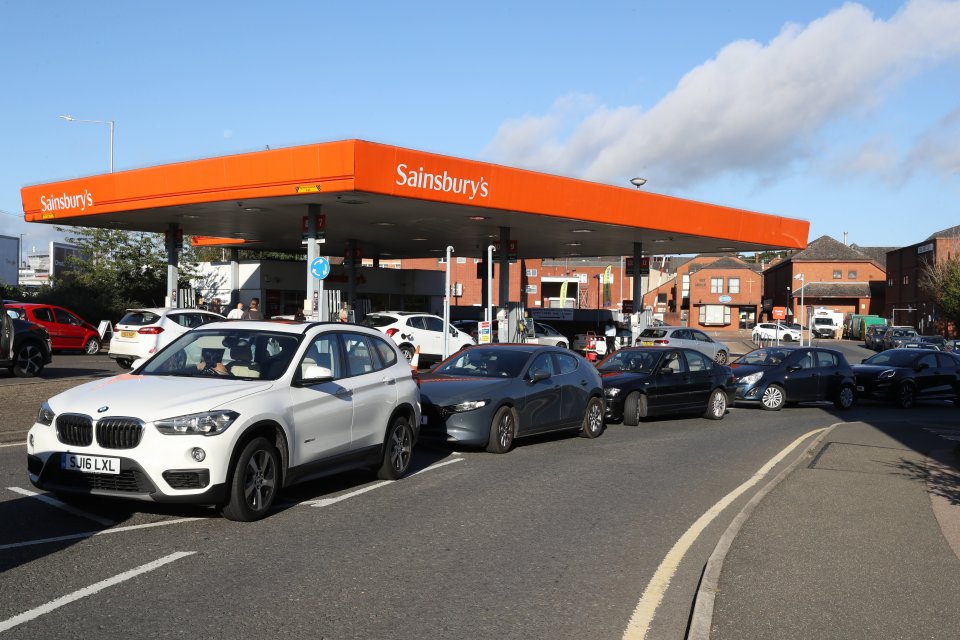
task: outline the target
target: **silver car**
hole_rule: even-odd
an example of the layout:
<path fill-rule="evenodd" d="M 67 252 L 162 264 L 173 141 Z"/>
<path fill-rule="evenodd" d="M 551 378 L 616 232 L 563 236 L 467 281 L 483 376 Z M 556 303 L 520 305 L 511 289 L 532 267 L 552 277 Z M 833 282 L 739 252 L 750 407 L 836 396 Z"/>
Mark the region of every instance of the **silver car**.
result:
<path fill-rule="evenodd" d="M 727 347 L 713 339 L 702 331 L 687 327 L 662 326 L 658 327 L 648 327 L 642 331 L 636 340 L 636 346 L 675 346 L 693 349 L 705 354 L 719 364 L 726 364 L 729 360 L 729 351 Z"/>

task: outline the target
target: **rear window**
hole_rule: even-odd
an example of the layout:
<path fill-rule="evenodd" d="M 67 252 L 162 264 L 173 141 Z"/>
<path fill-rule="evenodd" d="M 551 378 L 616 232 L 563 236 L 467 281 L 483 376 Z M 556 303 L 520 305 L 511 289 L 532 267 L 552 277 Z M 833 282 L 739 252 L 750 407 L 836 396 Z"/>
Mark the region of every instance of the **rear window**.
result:
<path fill-rule="evenodd" d="M 362 321 L 362 325 L 374 328 L 378 328 L 395 323 L 397 320 L 390 316 L 372 314 L 368 314 Z"/>
<path fill-rule="evenodd" d="M 118 324 L 141 326 L 154 324 L 160 320 L 160 316 L 151 312 L 140 311 L 127 313 Z"/>
<path fill-rule="evenodd" d="M 655 328 L 647 328 L 640 333 L 640 337 L 645 338 L 662 338 L 667 335 L 667 331 L 663 329 Z"/>

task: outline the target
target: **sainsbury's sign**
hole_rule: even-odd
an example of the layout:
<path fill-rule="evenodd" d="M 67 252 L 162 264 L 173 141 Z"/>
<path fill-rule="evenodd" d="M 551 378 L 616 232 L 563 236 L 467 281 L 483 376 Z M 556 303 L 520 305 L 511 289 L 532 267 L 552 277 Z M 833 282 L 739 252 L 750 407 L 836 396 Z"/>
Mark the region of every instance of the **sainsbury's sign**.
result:
<path fill-rule="evenodd" d="M 465 195 L 472 201 L 477 198 L 487 198 L 489 194 L 489 184 L 482 175 L 477 179 L 452 176 L 446 169 L 441 173 L 431 173 L 422 167 L 412 168 L 405 163 L 399 163 L 396 168 L 397 177 L 394 184 L 420 189 Z"/>
<path fill-rule="evenodd" d="M 78 209 L 82 212 L 88 207 L 92 207 L 94 203 L 92 195 L 89 191 L 85 189 L 83 194 L 67 194 L 43 196 L 40 197 L 41 213 L 47 213 L 64 210 Z"/>

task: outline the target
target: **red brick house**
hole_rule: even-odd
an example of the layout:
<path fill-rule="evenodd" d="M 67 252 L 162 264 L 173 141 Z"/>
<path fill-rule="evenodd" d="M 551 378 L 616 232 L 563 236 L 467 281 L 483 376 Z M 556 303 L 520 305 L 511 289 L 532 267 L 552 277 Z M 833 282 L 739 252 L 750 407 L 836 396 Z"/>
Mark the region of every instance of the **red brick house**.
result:
<path fill-rule="evenodd" d="M 884 315 L 898 324 L 915 326 L 922 334 L 938 333 L 951 336 L 956 334 L 956 327 L 947 327 L 930 297 L 924 293 L 919 285 L 925 266 L 935 262 L 954 259 L 960 256 L 960 225 L 934 233 L 919 243 L 891 251 L 886 254 L 887 267 L 886 294 Z"/>

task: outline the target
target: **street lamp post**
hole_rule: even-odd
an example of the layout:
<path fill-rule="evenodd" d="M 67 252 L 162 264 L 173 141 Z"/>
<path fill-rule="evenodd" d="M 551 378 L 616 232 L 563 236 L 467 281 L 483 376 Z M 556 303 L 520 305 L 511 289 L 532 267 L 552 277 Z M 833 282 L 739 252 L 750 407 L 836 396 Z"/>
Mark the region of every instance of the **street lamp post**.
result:
<path fill-rule="evenodd" d="M 800 333 L 801 337 L 801 346 L 803 346 L 803 330 L 806 324 L 805 319 L 804 292 L 805 286 L 805 275 L 801 273 L 794 276 L 794 279 L 801 281 L 801 286 L 800 290 L 801 294 L 801 329 Z"/>
<path fill-rule="evenodd" d="M 78 119 L 68 115 L 62 115 L 58 117 L 71 122 L 79 122 L 105 124 L 109 126 L 110 135 L 109 160 L 109 169 L 111 173 L 114 171 L 114 134 L 115 122 L 112 120 L 108 121 L 84 119 Z"/>

